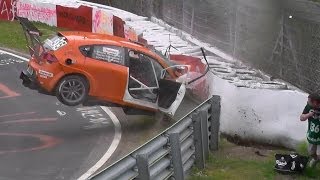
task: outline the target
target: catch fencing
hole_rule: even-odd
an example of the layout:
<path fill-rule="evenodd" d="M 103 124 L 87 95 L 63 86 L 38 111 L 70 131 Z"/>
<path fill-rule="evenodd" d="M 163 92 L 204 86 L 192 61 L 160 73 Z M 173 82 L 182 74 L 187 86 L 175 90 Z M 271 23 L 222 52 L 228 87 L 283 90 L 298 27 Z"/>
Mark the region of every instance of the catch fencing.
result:
<path fill-rule="evenodd" d="M 320 4 L 309 0 L 214 0 L 111 0 L 107 2 L 113 6 L 150 17 L 154 16 L 177 28 L 182 30 L 207 43 L 227 53 L 235 58 L 247 63 L 254 67 L 262 70 L 276 78 L 282 79 L 298 87 L 307 92 L 320 92 L 319 72 L 320 64 L 319 58 L 320 52 Z M 100 3 L 105 3 L 108 1 L 96 0 L 91 0 Z"/>
<path fill-rule="evenodd" d="M 141 179 L 145 180 L 152 179 L 166 179 L 173 178 L 177 180 L 181 180 L 185 179 L 186 175 L 194 164 L 202 170 L 205 166 L 205 162 L 209 155 L 209 151 L 218 149 L 220 118 L 220 96 L 213 96 L 213 97 L 204 102 L 187 115 L 165 131 L 133 152 L 89 179 L 96 180 L 107 180 L 118 179 L 116 180 Z"/>
<path fill-rule="evenodd" d="M 320 83 L 314 80 L 319 78 L 318 68 L 320 64 L 316 59 L 319 54 L 319 46 L 320 42 L 317 35 L 319 23 L 316 22 L 320 9 L 317 4 L 306 0 L 270 0 L 266 1 L 248 0 L 205 0 L 200 3 L 196 0 L 163 0 L 163 4 L 162 19 L 168 23 L 204 41 L 238 59 L 258 69 L 262 70 L 276 78 L 283 79 L 308 92 L 318 91 Z"/>

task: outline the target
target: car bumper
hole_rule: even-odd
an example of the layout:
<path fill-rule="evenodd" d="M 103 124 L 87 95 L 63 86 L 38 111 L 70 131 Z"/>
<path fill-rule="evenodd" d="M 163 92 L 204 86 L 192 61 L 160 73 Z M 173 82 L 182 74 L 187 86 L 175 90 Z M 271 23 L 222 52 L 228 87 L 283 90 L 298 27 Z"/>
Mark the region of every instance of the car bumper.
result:
<path fill-rule="evenodd" d="M 24 85 L 31 88 L 38 88 L 39 86 L 39 84 L 35 76 L 34 76 L 27 71 L 28 70 L 23 70 L 20 75 L 20 79 L 22 79 L 23 83 L 22 81 L 23 85 Z"/>

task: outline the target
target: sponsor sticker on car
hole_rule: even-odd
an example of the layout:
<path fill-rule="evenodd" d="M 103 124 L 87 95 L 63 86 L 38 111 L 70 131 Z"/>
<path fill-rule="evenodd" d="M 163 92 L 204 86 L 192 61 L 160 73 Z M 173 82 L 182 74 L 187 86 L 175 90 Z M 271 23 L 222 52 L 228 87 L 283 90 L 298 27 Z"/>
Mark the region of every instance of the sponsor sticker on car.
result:
<path fill-rule="evenodd" d="M 48 48 L 48 49 L 55 50 L 53 51 L 57 50 L 62 47 L 66 45 L 67 43 L 66 38 L 64 37 L 55 36 L 54 38 L 45 40 L 44 46 Z"/>
<path fill-rule="evenodd" d="M 40 77 L 47 79 L 49 76 L 49 78 L 53 77 L 53 73 L 48 72 L 43 70 L 39 70 L 39 73 Z"/>
<path fill-rule="evenodd" d="M 96 60 L 97 59 L 103 60 L 109 62 L 115 63 L 122 64 L 123 58 L 123 57 L 120 50 L 113 47 L 105 47 L 101 46 L 101 47 L 98 46 L 94 49 L 93 56 Z"/>

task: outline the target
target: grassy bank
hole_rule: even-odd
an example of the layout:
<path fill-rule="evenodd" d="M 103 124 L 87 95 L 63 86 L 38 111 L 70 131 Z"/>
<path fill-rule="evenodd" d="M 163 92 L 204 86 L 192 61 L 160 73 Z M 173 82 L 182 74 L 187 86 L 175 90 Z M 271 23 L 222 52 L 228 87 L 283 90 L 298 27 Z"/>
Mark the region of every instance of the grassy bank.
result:
<path fill-rule="evenodd" d="M 289 151 L 283 150 L 267 149 L 260 147 L 261 148 L 245 147 L 236 145 L 226 141 L 227 140 L 222 139 L 219 151 L 212 153 L 209 160 L 207 162 L 207 168 L 201 171 L 196 169 L 192 172 L 191 180 L 220 180 L 224 179 L 241 180 L 264 180 L 262 179 L 271 180 L 275 179 L 284 180 L 297 179 L 301 180 L 310 179 L 320 179 L 320 164 L 314 169 L 307 168 L 303 174 L 299 175 L 283 175 L 276 173 L 273 169 L 275 164 L 275 160 L 274 155 L 277 153 L 290 153 Z M 307 148 L 306 144 L 302 144 L 297 151 L 301 154 L 306 155 L 307 153 Z"/>
<path fill-rule="evenodd" d="M 14 21 L 15 22 L 5 21 L 1 21 L 0 19 L 0 47 L 4 47 L 12 49 L 23 52 L 27 52 L 25 36 L 24 36 L 22 28 L 19 23 L 20 22 Z M 53 34 L 58 30 L 56 27 L 52 27 L 41 23 L 34 23 L 37 28 L 43 33 L 41 39 L 45 39 L 52 35 Z"/>

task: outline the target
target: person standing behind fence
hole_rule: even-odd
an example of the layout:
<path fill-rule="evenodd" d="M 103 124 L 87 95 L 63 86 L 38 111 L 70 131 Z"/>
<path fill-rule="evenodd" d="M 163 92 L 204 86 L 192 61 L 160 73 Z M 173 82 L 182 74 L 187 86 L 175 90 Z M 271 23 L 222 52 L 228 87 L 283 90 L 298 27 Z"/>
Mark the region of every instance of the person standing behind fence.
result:
<path fill-rule="evenodd" d="M 308 120 L 308 129 L 307 133 L 308 147 L 309 155 L 310 155 L 312 159 L 310 161 L 308 166 L 313 167 L 319 162 L 320 158 L 320 95 L 318 94 L 310 94 L 308 97 L 308 101 L 300 117 L 300 121 L 304 121 Z"/>

